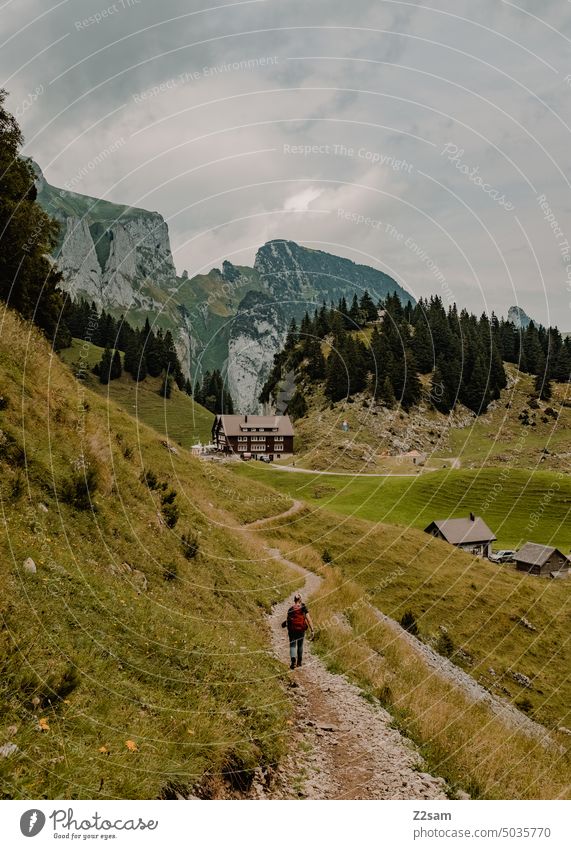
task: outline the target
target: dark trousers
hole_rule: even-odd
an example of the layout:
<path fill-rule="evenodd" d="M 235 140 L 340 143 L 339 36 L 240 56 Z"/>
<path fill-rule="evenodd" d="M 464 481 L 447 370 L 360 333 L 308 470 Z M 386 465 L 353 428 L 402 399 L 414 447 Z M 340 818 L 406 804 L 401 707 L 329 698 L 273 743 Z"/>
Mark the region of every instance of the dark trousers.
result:
<path fill-rule="evenodd" d="M 289 634 L 290 652 L 290 658 L 294 661 L 297 657 L 297 661 L 301 664 L 303 655 L 303 648 L 305 632 Z"/>

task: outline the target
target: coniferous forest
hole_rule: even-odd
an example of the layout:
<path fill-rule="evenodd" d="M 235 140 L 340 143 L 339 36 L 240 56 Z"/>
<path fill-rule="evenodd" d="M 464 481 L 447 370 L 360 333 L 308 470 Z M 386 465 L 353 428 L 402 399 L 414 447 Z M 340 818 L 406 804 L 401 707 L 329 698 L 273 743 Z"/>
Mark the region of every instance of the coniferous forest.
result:
<path fill-rule="evenodd" d="M 292 320 L 283 349 L 274 357 L 274 365 L 260 396 L 260 402 L 267 403 L 274 397 L 283 375 L 292 368 L 303 384 L 321 384 L 326 397 L 332 404 L 364 391 L 379 404 L 391 408 L 398 404 L 407 412 L 420 401 L 423 393 L 421 376 L 428 376 L 430 401 L 441 413 L 449 413 L 459 402 L 478 415 L 482 414 L 508 384 L 504 362 L 515 364 L 521 371 L 535 375 L 535 391 L 544 401 L 550 398 L 552 380 L 566 382 L 571 379 L 571 338 L 564 338 L 557 329 L 537 326 L 532 322 L 524 329 L 494 315 L 478 317 L 452 305 L 447 310 L 438 296 L 403 305 L 396 295 L 389 296 L 377 305 L 366 291 L 359 300 L 355 294 L 349 307 L 343 297 L 336 306 L 323 306 L 312 314 L 306 313 L 299 328 Z M 294 418 L 304 414 L 308 406 L 299 387 L 290 402 L 289 409 Z"/>

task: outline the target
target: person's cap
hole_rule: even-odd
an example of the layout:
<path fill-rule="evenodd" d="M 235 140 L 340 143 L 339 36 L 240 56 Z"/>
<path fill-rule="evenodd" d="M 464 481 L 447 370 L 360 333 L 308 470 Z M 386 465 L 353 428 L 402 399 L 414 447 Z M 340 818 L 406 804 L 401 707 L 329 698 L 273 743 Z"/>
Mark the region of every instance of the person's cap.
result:
<path fill-rule="evenodd" d="M 294 596 L 294 602 L 301 601 L 301 595 L 300 593 L 296 593 Z"/>

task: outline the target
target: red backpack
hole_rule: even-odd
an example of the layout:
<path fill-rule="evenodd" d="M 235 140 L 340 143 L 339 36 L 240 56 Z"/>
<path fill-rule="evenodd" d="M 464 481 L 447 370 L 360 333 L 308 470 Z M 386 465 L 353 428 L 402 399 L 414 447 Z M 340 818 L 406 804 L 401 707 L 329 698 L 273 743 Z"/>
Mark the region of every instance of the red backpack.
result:
<path fill-rule="evenodd" d="M 302 632 L 308 629 L 308 625 L 305 614 L 303 611 L 302 605 L 298 604 L 294 604 L 288 611 L 288 627 L 291 632 Z"/>

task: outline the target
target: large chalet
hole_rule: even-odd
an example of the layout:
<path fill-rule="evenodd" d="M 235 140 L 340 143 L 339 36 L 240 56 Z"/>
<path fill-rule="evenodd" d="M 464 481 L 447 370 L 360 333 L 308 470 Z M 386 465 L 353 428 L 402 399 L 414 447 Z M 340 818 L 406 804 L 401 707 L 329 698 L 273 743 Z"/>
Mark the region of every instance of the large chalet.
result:
<path fill-rule="evenodd" d="M 250 456 L 256 458 L 263 456 L 271 460 L 286 456 L 291 456 L 294 451 L 294 436 L 292 424 L 289 416 L 232 415 L 220 414 L 215 417 L 212 429 L 212 442 L 218 451 L 236 454 L 243 458 Z"/>

